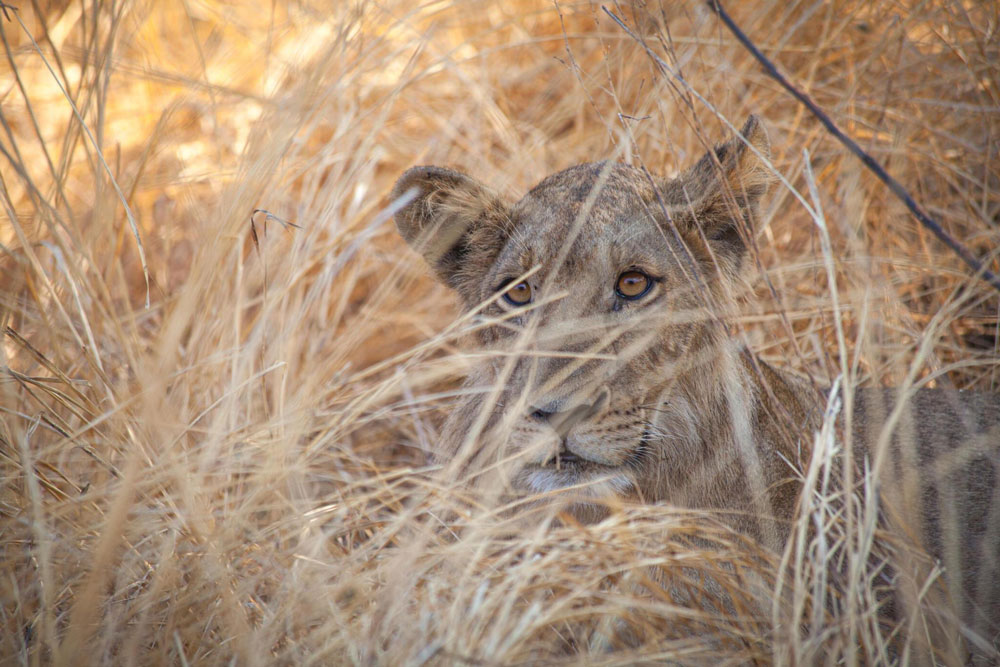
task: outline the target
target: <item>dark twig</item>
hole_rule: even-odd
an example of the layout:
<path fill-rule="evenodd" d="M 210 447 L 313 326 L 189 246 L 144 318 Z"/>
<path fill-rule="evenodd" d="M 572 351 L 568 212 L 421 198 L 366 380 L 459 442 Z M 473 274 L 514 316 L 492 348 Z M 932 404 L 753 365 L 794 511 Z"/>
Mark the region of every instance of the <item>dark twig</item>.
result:
<path fill-rule="evenodd" d="M 286 229 L 290 227 L 301 229 L 300 225 L 275 215 L 264 209 L 254 209 L 250 215 L 251 233 L 252 238 L 255 248 L 259 251 L 259 238 L 257 232 L 255 221 L 255 217 L 259 213 L 264 215 L 262 222 L 265 236 L 266 234 L 266 224 L 270 219 L 279 223 Z"/>
<path fill-rule="evenodd" d="M 805 93 L 797 89 L 780 73 L 776 67 L 741 30 L 723 8 L 718 0 L 706 0 L 709 6 L 738 40 L 762 65 L 767 73 L 806 107 L 826 128 L 832 134 L 864 163 L 907 207 L 920 223 L 933 233 L 959 256 L 977 275 L 1000 291 L 1000 277 L 990 271 L 963 245 L 943 230 L 939 223 L 924 211 L 903 186 L 885 171 L 877 161 L 841 130 L 825 112 Z"/>

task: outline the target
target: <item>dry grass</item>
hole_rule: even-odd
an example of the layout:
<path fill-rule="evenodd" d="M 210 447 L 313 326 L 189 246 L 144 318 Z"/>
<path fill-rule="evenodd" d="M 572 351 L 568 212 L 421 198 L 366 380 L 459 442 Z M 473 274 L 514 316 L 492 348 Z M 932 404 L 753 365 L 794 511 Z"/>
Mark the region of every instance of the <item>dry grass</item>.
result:
<path fill-rule="evenodd" d="M 808 203 L 806 148 L 833 247 L 824 259 L 819 228 L 791 191 L 779 186 L 767 200 L 754 299 L 747 299 L 742 327 L 766 359 L 828 383 L 844 371 L 849 382 L 894 384 L 906 379 L 996 391 L 1000 385 L 998 300 L 751 62 L 701 3 L 644 2 L 618 9 L 682 75 L 686 84 L 655 69 L 643 51 L 590 2 L 322 2 L 244 4 L 202 0 L 108 3 L 23 1 L 1 28 L 6 52 L 0 80 L 0 194 L 5 222 L 0 227 L 0 466 L 0 661 L 11 664 L 98 662 L 121 664 L 371 664 L 677 661 L 698 664 L 906 661 L 921 647 L 922 616 L 896 634 L 873 613 L 879 557 L 901 568 L 919 556 L 890 539 L 870 545 L 871 507 L 840 500 L 824 483 L 823 457 L 810 476 L 818 491 L 802 522 L 830 520 L 828 544 L 800 535 L 782 562 L 695 513 L 627 506 L 599 526 L 557 525 L 485 507 L 428 463 L 441 416 L 464 369 L 454 300 L 395 235 L 386 210 L 388 190 L 402 169 L 418 163 L 455 165 L 508 193 L 521 193 L 546 174 L 575 163 L 608 157 L 643 163 L 667 175 L 689 164 L 728 131 L 694 91 L 737 126 L 750 111 L 762 115 L 770 131 L 777 168 Z M 995 258 L 1000 242 L 1000 18 L 996 4 L 971 2 L 768 2 L 730 8 L 752 38 L 979 256 Z M 256 207 L 302 226 L 296 230 L 256 214 L 254 244 L 249 217 Z M 826 581 L 834 557 L 853 563 L 840 582 Z M 834 274 L 840 312 L 834 312 L 828 269 Z M 838 316 L 846 341 L 838 352 Z"/>

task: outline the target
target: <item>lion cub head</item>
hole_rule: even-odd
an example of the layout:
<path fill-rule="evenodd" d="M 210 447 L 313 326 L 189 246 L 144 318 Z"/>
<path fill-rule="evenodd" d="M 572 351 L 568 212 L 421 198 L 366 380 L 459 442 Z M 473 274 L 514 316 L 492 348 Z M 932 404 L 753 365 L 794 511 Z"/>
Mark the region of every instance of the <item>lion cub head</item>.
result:
<path fill-rule="evenodd" d="M 443 433 L 442 458 L 459 456 L 508 471 L 508 481 L 523 490 L 540 492 L 571 488 L 585 496 L 632 495 L 650 500 L 675 499 L 680 489 L 712 495 L 715 482 L 691 482 L 691 471 L 699 464 L 718 479 L 727 477 L 727 465 L 712 456 L 720 441 L 731 440 L 733 392 L 724 390 L 724 382 L 739 382 L 740 365 L 728 350 L 726 329 L 720 322 L 754 230 L 759 200 L 767 188 L 769 143 L 761 123 L 751 115 L 738 137 L 712 150 L 680 177 L 664 180 L 635 167 L 609 162 L 581 164 L 546 178 L 515 204 L 464 174 L 438 167 L 414 167 L 401 176 L 391 195 L 402 207 L 395 217 L 400 235 L 427 260 L 439 279 L 458 292 L 467 311 L 474 315 L 483 359 L 467 381 L 465 401 L 451 413 Z"/>

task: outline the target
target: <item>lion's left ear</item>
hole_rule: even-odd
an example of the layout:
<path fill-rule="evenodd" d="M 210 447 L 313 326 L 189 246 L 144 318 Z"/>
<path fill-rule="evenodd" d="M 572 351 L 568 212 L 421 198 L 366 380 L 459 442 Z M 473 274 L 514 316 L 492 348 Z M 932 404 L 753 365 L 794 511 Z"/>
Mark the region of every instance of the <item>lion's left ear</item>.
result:
<path fill-rule="evenodd" d="M 421 254 L 441 281 L 456 290 L 470 307 L 478 303 L 479 287 L 484 274 L 490 269 L 508 238 L 511 226 L 508 206 L 500 196 L 473 178 L 453 170 L 439 167 L 425 166 L 411 168 L 402 175 L 394 186 L 391 196 L 394 201 L 403 201 L 402 208 L 394 215 L 398 231 L 408 244 Z"/>
<path fill-rule="evenodd" d="M 755 235 L 759 217 L 759 203 L 773 178 L 769 165 L 770 155 L 770 144 L 766 131 L 758 118 L 751 114 L 740 132 L 741 137 L 736 137 L 703 156 L 694 166 L 677 179 L 684 194 L 684 202 L 680 202 L 681 217 L 687 220 L 696 247 L 707 243 L 714 258 L 727 273 L 737 273 L 746 251 L 746 240 L 743 234 Z"/>

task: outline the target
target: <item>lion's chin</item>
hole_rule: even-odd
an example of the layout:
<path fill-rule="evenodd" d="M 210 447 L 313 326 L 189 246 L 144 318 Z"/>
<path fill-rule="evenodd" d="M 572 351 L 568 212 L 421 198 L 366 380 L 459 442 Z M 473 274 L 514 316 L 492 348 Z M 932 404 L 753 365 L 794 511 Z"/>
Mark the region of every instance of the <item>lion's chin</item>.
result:
<path fill-rule="evenodd" d="M 519 487 L 530 493 L 548 493 L 561 490 L 587 498 L 599 499 L 618 498 L 628 495 L 635 487 L 634 479 L 629 472 L 615 467 L 594 464 L 585 466 L 573 465 L 557 467 L 550 465 L 538 465 L 532 464 L 521 469 L 516 478 Z"/>

